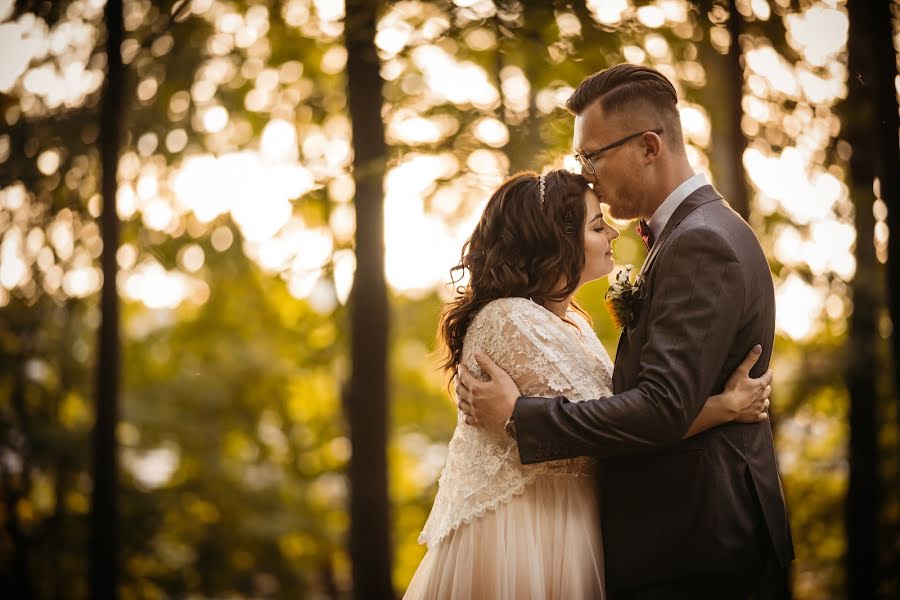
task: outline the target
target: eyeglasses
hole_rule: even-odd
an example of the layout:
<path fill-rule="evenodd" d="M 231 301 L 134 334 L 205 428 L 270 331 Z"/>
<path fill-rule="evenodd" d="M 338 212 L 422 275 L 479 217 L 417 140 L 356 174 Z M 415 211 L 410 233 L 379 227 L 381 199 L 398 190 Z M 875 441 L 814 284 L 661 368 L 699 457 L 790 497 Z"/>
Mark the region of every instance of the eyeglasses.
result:
<path fill-rule="evenodd" d="M 649 132 L 660 135 L 665 131 L 661 128 L 656 129 L 641 131 L 634 133 L 623 138 L 588 154 L 576 154 L 575 157 L 580 164 L 583 170 L 592 175 L 596 174 L 593 161 L 596 157 L 605 152 L 620 146 L 637 137 Z"/>

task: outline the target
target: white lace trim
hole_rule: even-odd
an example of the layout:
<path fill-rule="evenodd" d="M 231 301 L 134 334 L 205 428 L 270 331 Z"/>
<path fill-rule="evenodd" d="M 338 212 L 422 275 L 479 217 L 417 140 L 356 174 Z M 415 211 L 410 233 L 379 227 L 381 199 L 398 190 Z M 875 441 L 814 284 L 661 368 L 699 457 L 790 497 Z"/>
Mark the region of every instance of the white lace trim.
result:
<path fill-rule="evenodd" d="M 516 380 L 521 393 L 528 396 L 565 396 L 571 401 L 610 396 L 612 362 L 593 330 L 581 316 L 571 311 L 568 316 L 579 326 L 577 330 L 540 305 L 523 298 L 503 298 L 489 303 L 476 315 L 465 337 L 461 361 L 479 378 L 486 379 L 473 357 L 477 349 L 483 350 Z M 503 434 L 491 434 L 481 429 L 466 425 L 460 413 L 457 426 L 449 445 L 448 458 L 439 480 L 439 487 L 431 513 L 418 540 L 432 547 L 460 525 L 470 522 L 521 494 L 537 477 L 547 475 L 590 476 L 594 469 L 594 459 L 584 457 L 527 465 L 520 464 L 517 445 Z"/>

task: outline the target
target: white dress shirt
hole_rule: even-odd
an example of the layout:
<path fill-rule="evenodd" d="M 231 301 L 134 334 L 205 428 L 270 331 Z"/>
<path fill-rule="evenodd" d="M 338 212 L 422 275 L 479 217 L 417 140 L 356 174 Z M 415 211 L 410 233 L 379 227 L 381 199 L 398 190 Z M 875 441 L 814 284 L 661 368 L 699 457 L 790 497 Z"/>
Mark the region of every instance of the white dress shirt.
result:
<path fill-rule="evenodd" d="M 678 207 L 688 196 L 701 187 L 708 184 L 707 178 L 704 173 L 698 173 L 684 181 L 671 192 L 648 220 L 648 224 L 652 231 L 655 239 L 659 239 L 661 234 L 672 215 Z"/>

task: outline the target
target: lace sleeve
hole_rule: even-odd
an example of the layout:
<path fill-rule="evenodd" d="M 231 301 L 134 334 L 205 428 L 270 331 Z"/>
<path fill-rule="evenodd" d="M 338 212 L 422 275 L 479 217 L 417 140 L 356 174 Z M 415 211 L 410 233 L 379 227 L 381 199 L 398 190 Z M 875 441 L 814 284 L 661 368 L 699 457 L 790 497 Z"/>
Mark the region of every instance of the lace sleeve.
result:
<path fill-rule="evenodd" d="M 521 394 L 533 396 L 564 396 L 576 401 L 608 394 L 609 370 L 578 340 L 587 335 L 582 328 L 563 323 L 549 311 L 527 299 L 505 298 L 491 302 L 476 315 L 467 332 L 463 346 L 462 361 L 478 378 L 487 379 L 474 359 L 474 352 L 480 348 L 515 379 Z M 460 412 L 456 430 L 449 444 L 447 461 L 439 481 L 439 488 L 431 513 L 419 538 L 420 542 L 433 546 L 450 531 L 520 494 L 541 474 L 587 476 L 593 471 L 593 460 L 584 457 L 531 465 L 520 464 L 517 444 L 503 433 L 496 434 L 466 424 Z"/>
<path fill-rule="evenodd" d="M 527 299 L 521 298 L 504 298 L 492 302 L 483 308 L 475 318 L 466 337 L 462 356 L 463 364 L 482 380 L 488 379 L 474 360 L 474 351 L 481 349 L 514 379 L 522 395 L 531 396 L 546 396 L 569 395 L 575 391 L 576 383 L 573 379 L 573 365 L 584 357 L 573 356 L 571 348 L 567 348 L 567 340 L 560 328 L 557 317 L 544 308 Z M 573 325 L 563 324 L 564 327 L 573 327 L 574 335 L 580 335 Z"/>

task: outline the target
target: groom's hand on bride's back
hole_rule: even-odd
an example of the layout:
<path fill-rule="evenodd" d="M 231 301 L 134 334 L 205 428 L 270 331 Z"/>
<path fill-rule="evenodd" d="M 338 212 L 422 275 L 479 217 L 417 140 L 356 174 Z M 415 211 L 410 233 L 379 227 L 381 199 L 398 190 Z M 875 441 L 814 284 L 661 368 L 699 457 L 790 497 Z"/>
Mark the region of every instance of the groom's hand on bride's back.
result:
<path fill-rule="evenodd" d="M 458 366 L 455 387 L 458 408 L 465 414 L 465 422 L 470 425 L 483 427 L 493 431 L 502 431 L 507 420 L 511 414 L 519 394 L 518 386 L 509 374 L 497 365 L 483 352 L 477 351 L 474 356 L 481 370 L 491 379 L 483 381 L 474 376 L 463 364 Z"/>

